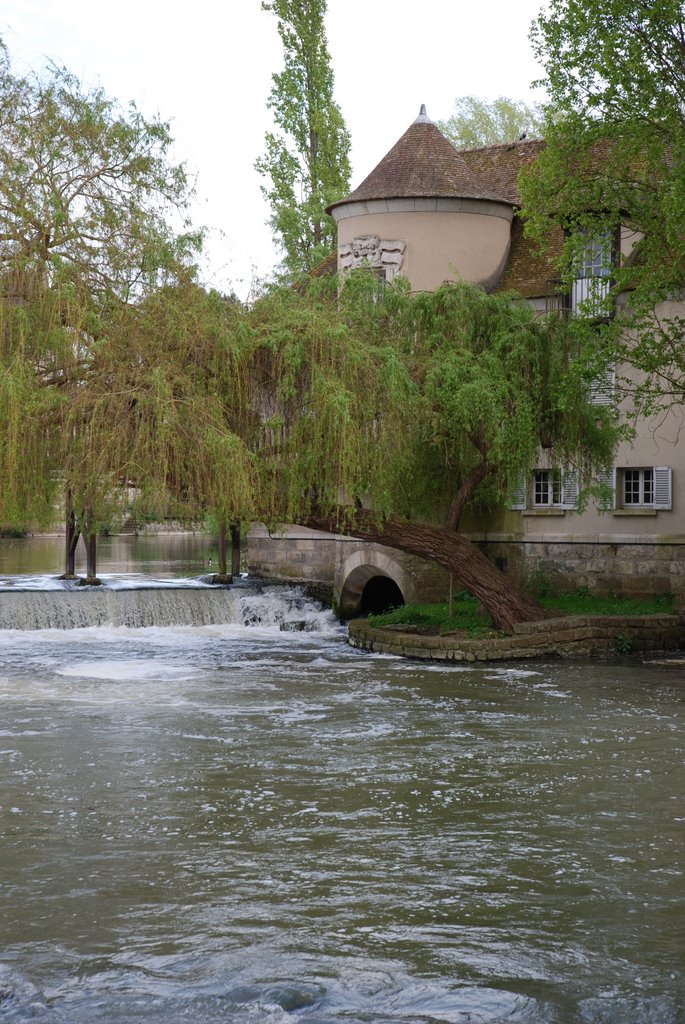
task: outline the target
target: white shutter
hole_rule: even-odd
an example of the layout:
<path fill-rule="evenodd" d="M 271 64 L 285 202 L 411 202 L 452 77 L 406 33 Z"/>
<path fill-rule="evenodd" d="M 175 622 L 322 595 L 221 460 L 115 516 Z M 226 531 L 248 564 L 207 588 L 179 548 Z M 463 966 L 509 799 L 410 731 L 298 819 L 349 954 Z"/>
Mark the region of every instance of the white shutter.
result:
<path fill-rule="evenodd" d="M 597 475 L 597 483 L 610 487 L 612 491 L 611 495 L 602 500 L 598 499 L 597 505 L 600 510 L 605 511 L 613 510 L 616 506 L 616 492 L 617 476 L 615 466 L 608 469 L 600 471 Z"/>
<path fill-rule="evenodd" d="M 669 510 L 672 508 L 672 475 L 670 467 L 654 467 L 654 509 Z"/>
<path fill-rule="evenodd" d="M 614 402 L 615 388 L 615 367 L 612 366 L 607 368 L 603 374 L 593 380 L 590 385 L 589 396 L 590 403 L 594 405 L 610 405 Z"/>
<path fill-rule="evenodd" d="M 579 481 L 577 473 L 573 470 L 569 470 L 564 473 L 562 477 L 562 485 L 561 506 L 566 509 L 575 509 L 577 505 L 579 492 Z"/>
<path fill-rule="evenodd" d="M 525 475 L 521 475 L 518 480 L 511 494 L 510 507 L 513 510 L 525 510 L 527 507 L 527 500 L 528 494 L 527 479 Z"/>

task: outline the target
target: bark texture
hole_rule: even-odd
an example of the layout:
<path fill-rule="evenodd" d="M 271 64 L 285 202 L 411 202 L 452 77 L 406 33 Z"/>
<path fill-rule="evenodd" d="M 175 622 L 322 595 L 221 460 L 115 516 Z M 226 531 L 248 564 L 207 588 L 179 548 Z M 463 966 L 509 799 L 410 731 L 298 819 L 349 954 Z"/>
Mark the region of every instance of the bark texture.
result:
<path fill-rule="evenodd" d="M 300 525 L 319 530 L 356 537 L 362 540 L 378 543 L 438 563 L 454 574 L 464 588 L 477 598 L 492 617 L 495 628 L 511 633 L 516 623 L 544 618 L 546 613 L 530 594 L 495 567 L 476 546 L 458 533 L 394 517 L 380 522 L 370 510 L 347 507 L 336 514 L 315 511 L 300 519 Z"/>

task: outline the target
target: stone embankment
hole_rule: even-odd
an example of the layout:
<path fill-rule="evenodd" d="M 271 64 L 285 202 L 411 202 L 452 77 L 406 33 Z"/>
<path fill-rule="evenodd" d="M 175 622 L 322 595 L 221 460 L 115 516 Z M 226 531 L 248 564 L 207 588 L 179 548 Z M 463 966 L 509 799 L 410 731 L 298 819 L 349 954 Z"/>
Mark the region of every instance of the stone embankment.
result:
<path fill-rule="evenodd" d="M 565 658 L 598 656 L 605 657 L 649 652 L 653 653 L 685 649 L 685 615 L 604 616 L 568 616 L 518 624 L 512 635 L 496 635 L 474 638 L 466 634 L 425 635 L 406 626 L 375 628 L 366 620 L 354 620 L 349 623 L 349 642 L 355 647 L 372 652 L 400 655 L 410 658 L 456 662 L 482 662 L 557 656 Z"/>

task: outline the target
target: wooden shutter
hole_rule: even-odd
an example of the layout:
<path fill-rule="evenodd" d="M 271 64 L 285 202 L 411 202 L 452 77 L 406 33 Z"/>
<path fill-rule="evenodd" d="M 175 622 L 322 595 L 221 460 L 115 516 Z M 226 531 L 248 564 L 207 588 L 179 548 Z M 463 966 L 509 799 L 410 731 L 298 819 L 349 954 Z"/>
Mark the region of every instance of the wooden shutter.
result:
<path fill-rule="evenodd" d="M 613 510 L 616 506 L 616 496 L 617 476 L 615 466 L 602 471 L 597 474 L 597 483 L 611 488 L 611 495 L 604 499 L 598 499 L 597 505 L 600 510 L 605 511 Z"/>
<path fill-rule="evenodd" d="M 561 506 L 566 509 L 575 509 L 577 505 L 579 492 L 579 481 L 577 473 L 571 469 L 562 474 L 562 485 Z"/>
<path fill-rule="evenodd" d="M 596 405 L 610 405 L 614 402 L 615 388 L 615 369 L 612 365 L 600 376 L 594 379 L 591 383 L 589 393 L 589 399 L 591 404 Z"/>
<path fill-rule="evenodd" d="M 672 472 L 670 467 L 654 467 L 654 509 L 669 510 L 672 508 Z"/>
<path fill-rule="evenodd" d="M 511 510 L 524 510 L 527 508 L 528 486 L 527 477 L 522 474 L 519 478 L 511 495 L 510 506 Z"/>

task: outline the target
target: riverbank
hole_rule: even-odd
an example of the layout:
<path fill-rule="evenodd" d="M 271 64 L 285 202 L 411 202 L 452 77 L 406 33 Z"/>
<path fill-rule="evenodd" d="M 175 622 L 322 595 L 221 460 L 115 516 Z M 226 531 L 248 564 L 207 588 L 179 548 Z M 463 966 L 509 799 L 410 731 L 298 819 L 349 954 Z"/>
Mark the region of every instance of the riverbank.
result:
<path fill-rule="evenodd" d="M 681 614 L 659 614 L 655 615 L 575 615 L 518 624 L 511 635 L 472 636 L 464 631 L 439 635 L 430 635 L 406 624 L 398 625 L 374 626 L 364 619 L 352 620 L 349 624 L 349 643 L 356 648 L 375 653 L 393 654 L 420 660 L 458 662 L 482 662 L 557 657 L 601 657 L 685 650 L 685 616 Z"/>

